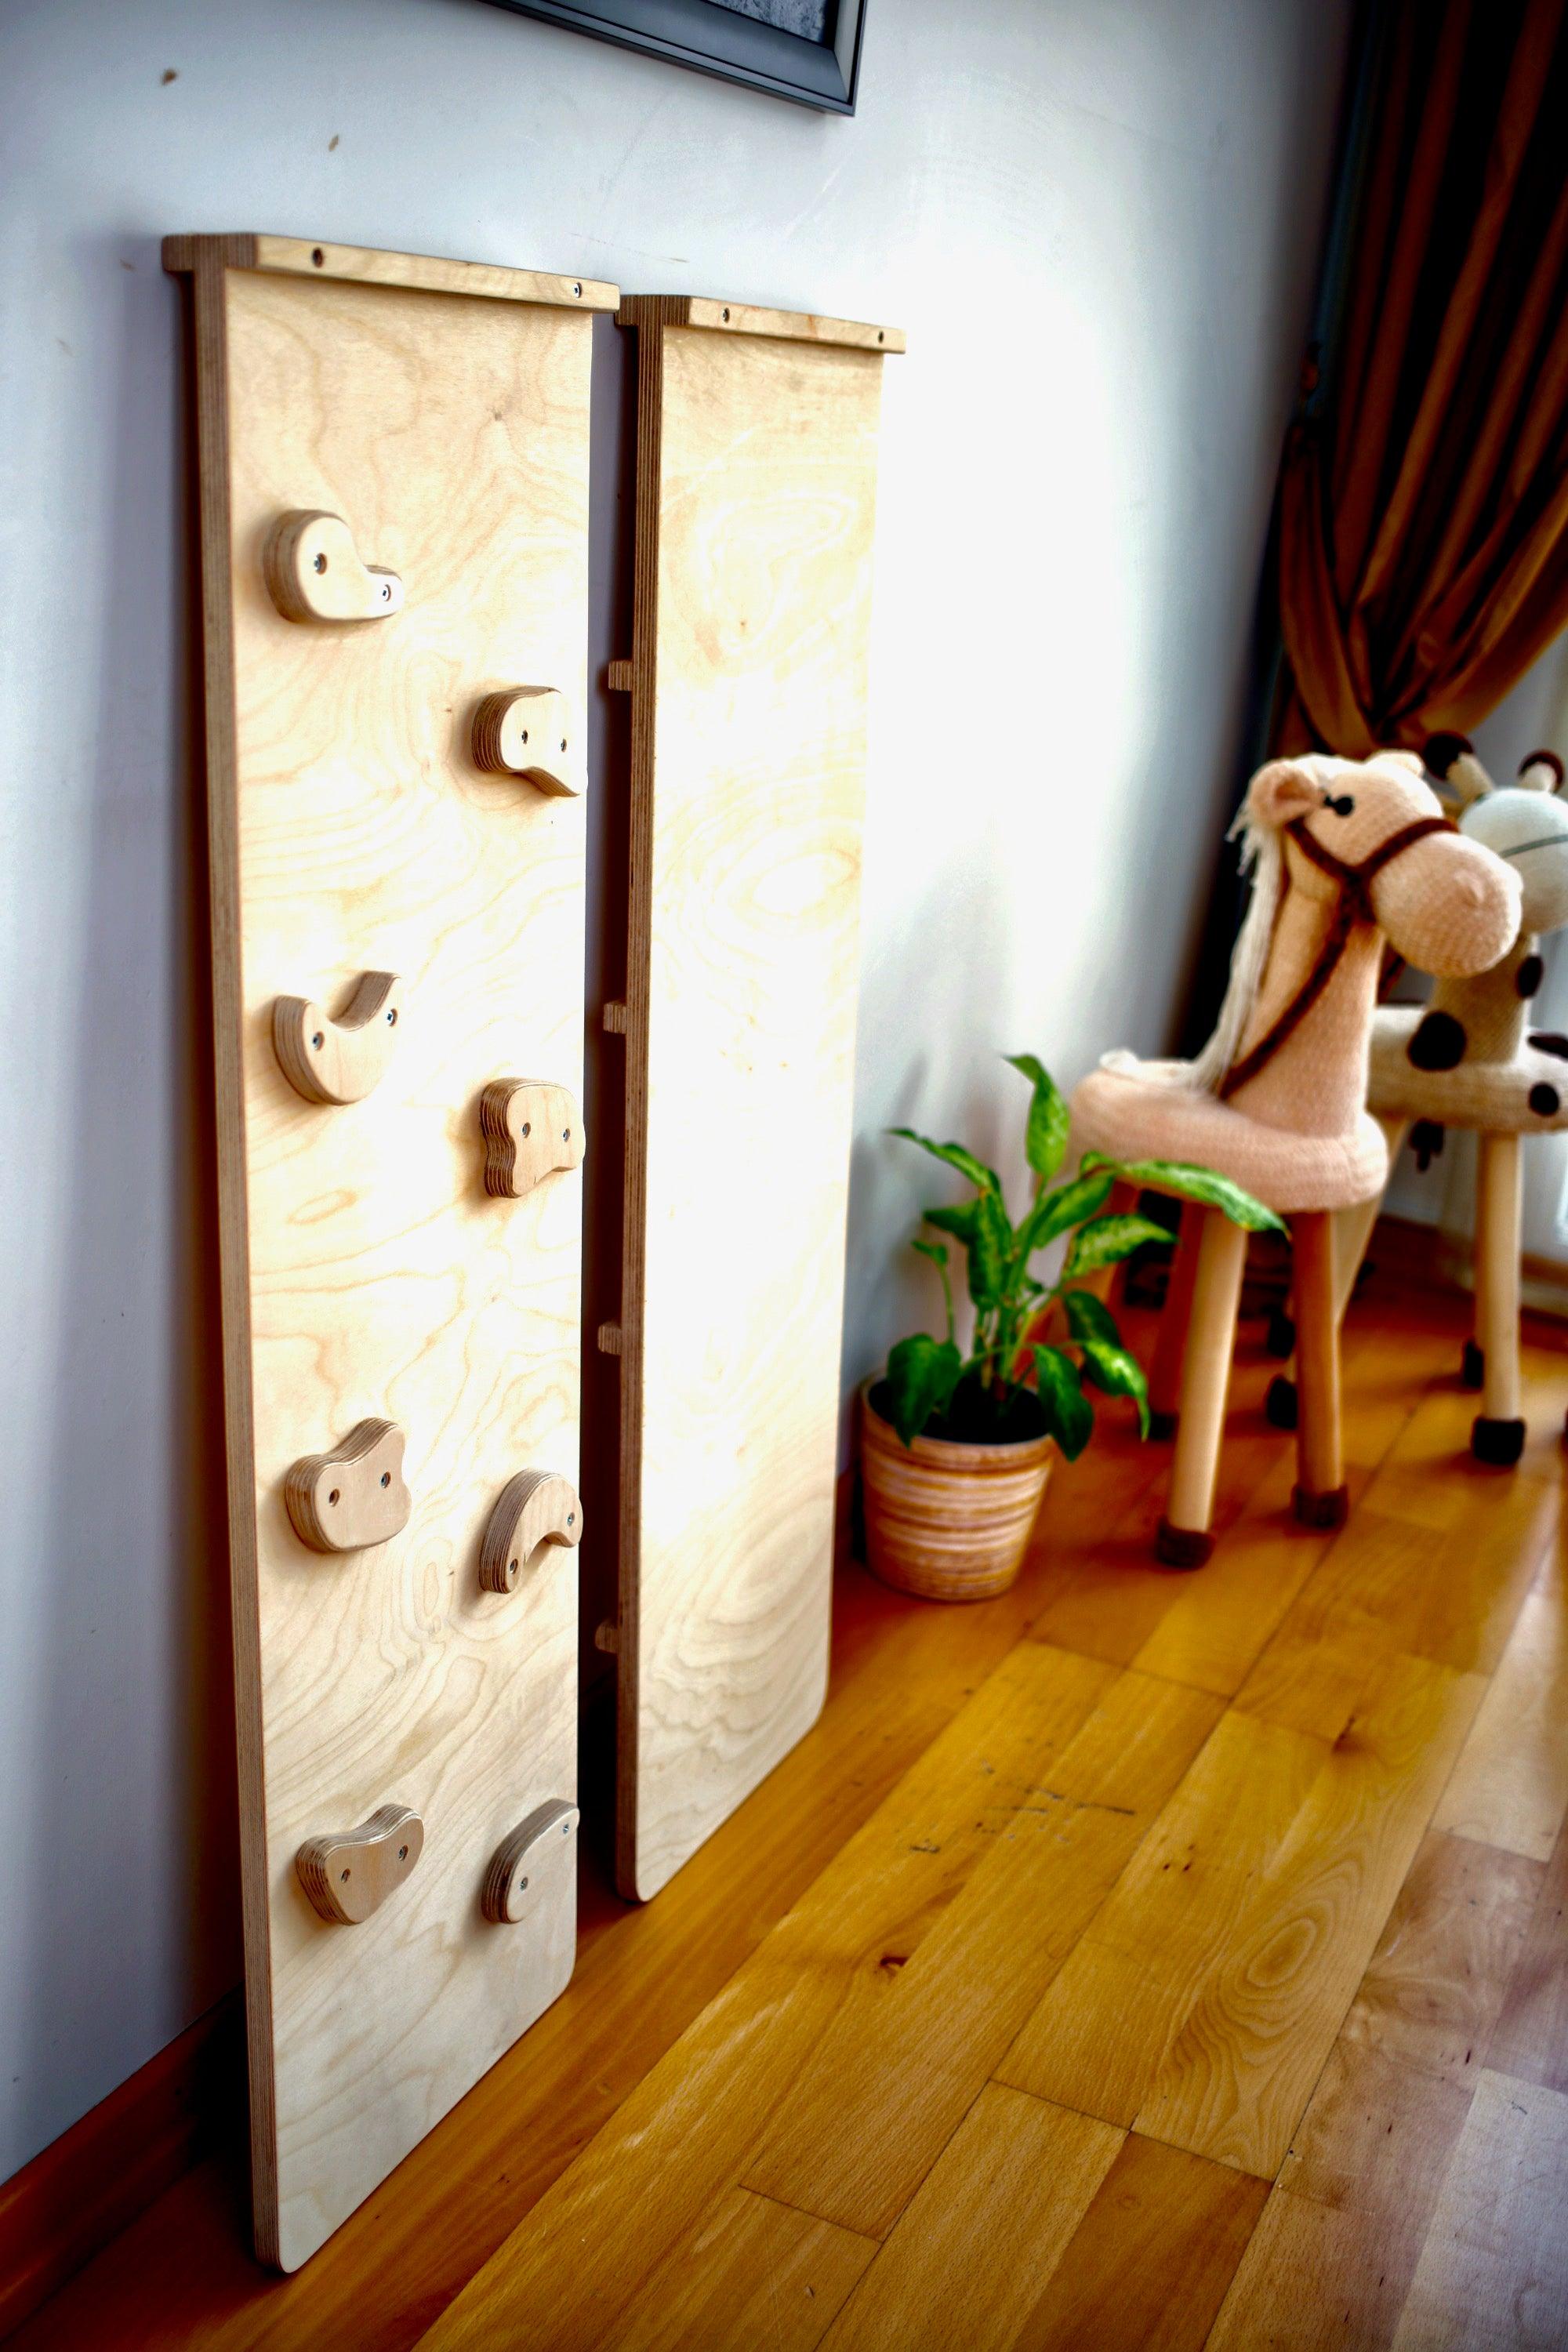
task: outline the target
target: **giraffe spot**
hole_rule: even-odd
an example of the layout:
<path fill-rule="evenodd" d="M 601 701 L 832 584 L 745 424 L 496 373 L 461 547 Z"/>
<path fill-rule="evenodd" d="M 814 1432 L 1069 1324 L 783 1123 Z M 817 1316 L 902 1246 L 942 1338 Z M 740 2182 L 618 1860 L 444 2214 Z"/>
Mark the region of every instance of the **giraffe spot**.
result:
<path fill-rule="evenodd" d="M 1406 1048 L 1408 1059 L 1415 1068 L 1425 1071 L 1438 1071 L 1455 1068 L 1463 1059 L 1468 1041 L 1464 1026 L 1453 1014 L 1435 1011 L 1423 1017 Z"/>
<path fill-rule="evenodd" d="M 1529 1043 L 1531 1048 L 1557 1058 L 1568 1060 L 1568 1037 L 1559 1033 L 1530 1033 Z"/>
<path fill-rule="evenodd" d="M 1539 1116 L 1552 1117 L 1559 1111 L 1560 1097 L 1557 1089 L 1550 1084 L 1540 1082 L 1531 1087 L 1528 1098 L 1530 1108 Z"/>
<path fill-rule="evenodd" d="M 1529 1001 L 1539 992 L 1543 977 L 1543 960 L 1539 954 L 1533 953 L 1527 956 L 1521 963 L 1515 976 L 1516 992 L 1521 999 Z"/>

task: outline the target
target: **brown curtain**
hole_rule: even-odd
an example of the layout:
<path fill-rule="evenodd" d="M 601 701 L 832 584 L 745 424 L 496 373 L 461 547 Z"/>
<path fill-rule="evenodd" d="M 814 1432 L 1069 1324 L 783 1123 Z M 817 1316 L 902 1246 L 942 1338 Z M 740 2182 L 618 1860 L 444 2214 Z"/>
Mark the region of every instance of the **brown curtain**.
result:
<path fill-rule="evenodd" d="M 1273 736 L 1278 746 L 1363 755 L 1381 742 L 1416 745 L 1437 730 L 1469 730 L 1568 622 L 1568 0 L 1387 0 L 1360 142 L 1360 184 L 1321 404 L 1293 429 L 1282 472 L 1279 514 L 1280 622 L 1289 668 Z"/>

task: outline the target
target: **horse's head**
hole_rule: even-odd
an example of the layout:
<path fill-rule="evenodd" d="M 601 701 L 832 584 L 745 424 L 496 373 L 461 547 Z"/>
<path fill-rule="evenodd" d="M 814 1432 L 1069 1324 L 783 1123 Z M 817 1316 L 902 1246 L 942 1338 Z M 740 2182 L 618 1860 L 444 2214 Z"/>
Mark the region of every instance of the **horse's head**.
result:
<path fill-rule="evenodd" d="M 1360 762 L 1318 755 L 1270 761 L 1252 781 L 1244 813 L 1250 827 L 1279 830 L 1294 849 L 1292 882 L 1318 897 L 1353 887 L 1394 949 L 1418 971 L 1461 977 L 1487 970 L 1507 952 L 1520 928 L 1521 891 L 1519 876 L 1480 840 L 1446 822 L 1436 795 L 1424 780 L 1418 754 L 1382 751 Z"/>
<path fill-rule="evenodd" d="M 1568 808 L 1558 796 L 1563 779 L 1563 762 L 1551 751 L 1535 751 L 1521 763 L 1516 785 L 1498 789 L 1486 778 L 1482 791 L 1471 795 L 1459 821 L 1466 837 L 1483 843 L 1519 875 L 1522 887 L 1521 930 L 1534 935 L 1551 932 L 1568 923 Z"/>

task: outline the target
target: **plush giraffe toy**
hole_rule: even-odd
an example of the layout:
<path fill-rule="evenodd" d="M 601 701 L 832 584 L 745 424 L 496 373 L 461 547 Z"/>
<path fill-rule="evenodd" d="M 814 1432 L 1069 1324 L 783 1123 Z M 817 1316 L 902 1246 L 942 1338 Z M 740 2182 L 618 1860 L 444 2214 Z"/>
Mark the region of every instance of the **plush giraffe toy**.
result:
<path fill-rule="evenodd" d="M 1506 1466 L 1518 1461 L 1523 1444 L 1518 1352 L 1521 1140 L 1526 1134 L 1568 1130 L 1568 1037 L 1528 1030 L 1528 1008 L 1543 978 L 1540 937 L 1568 924 L 1568 807 L 1561 798 L 1564 763 L 1550 750 L 1529 753 L 1513 787 L 1496 789 L 1466 738 L 1451 735 L 1432 739 L 1424 757 L 1459 814 L 1461 832 L 1490 848 L 1520 875 L 1523 896 L 1520 937 L 1502 959 L 1479 976 L 1440 978 L 1427 1007 L 1379 1007 L 1373 1029 L 1367 1106 L 1383 1126 L 1393 1156 L 1411 1131 L 1424 1154 L 1440 1146 L 1444 1128 L 1468 1129 L 1478 1133 L 1475 1337 L 1466 1349 L 1465 1377 L 1485 1392 L 1470 1441 L 1477 1459 Z M 1337 1290 L 1345 1304 L 1380 1205 L 1376 1201 L 1342 1213 L 1336 1240 Z"/>

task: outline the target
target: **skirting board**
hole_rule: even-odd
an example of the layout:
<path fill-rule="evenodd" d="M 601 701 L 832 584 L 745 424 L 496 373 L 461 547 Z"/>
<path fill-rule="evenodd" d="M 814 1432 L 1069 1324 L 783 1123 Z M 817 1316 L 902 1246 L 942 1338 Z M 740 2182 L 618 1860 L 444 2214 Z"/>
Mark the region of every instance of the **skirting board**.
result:
<path fill-rule="evenodd" d="M 625 1034 L 626 1123 L 620 1323 L 599 1335 L 621 1370 L 617 1704 L 617 1883 L 635 1899 L 653 1895 L 812 1725 L 826 1689 L 858 958 L 869 603 L 882 356 L 904 346 L 898 331 L 681 296 L 626 299 L 618 319 L 637 334 L 637 435 L 632 662 L 632 774 L 627 998 L 606 1024 Z"/>
<path fill-rule="evenodd" d="M 574 1958 L 576 1563 L 566 1512 L 579 1453 L 580 1134 L 542 1146 L 486 1089 L 528 1076 L 565 1133 L 582 1087 L 584 816 L 569 737 L 585 699 L 590 316 L 614 289 L 291 239 L 171 239 L 166 265 L 193 277 L 201 518 L 223 1297 L 255 2224 L 261 2258 L 290 2270 L 306 2258 L 564 1987 Z M 540 772 L 493 699 L 521 687 L 555 689 Z M 512 1832 L 553 1801 L 550 1859 L 498 1891 L 492 1874 Z M 558 1538 L 513 1566 L 486 1533 L 504 1497 L 532 1541 L 553 1513 Z M 510 1483 L 526 1471 L 552 1474 L 527 1499 Z"/>

